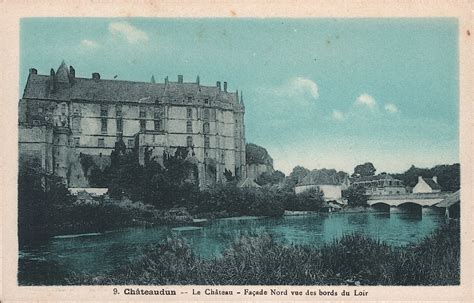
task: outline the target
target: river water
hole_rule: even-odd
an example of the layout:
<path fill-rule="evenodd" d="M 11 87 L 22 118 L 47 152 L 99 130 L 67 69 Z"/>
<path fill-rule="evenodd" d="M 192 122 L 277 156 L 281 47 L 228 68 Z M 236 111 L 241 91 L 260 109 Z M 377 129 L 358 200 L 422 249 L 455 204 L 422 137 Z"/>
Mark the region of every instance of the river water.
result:
<path fill-rule="evenodd" d="M 276 218 L 241 217 L 214 220 L 201 227 L 186 227 L 176 228 L 164 226 L 149 228 L 136 227 L 99 234 L 92 234 L 56 237 L 41 245 L 26 248 L 19 253 L 19 281 L 20 285 L 31 284 L 35 285 L 60 283 L 62 278 L 72 272 L 81 273 L 100 274 L 117 268 L 138 256 L 144 245 L 157 243 L 173 235 L 181 235 L 195 252 L 205 258 L 218 257 L 232 242 L 235 237 L 247 233 L 260 233 L 264 232 L 272 234 L 277 241 L 284 243 L 306 244 L 318 246 L 338 238 L 345 234 L 365 234 L 373 238 L 382 240 L 391 245 L 400 246 L 418 242 L 445 222 L 443 215 L 432 209 L 423 209 L 423 214 L 407 212 L 378 213 L 379 212 L 317 214 L 300 216 L 287 216 Z"/>

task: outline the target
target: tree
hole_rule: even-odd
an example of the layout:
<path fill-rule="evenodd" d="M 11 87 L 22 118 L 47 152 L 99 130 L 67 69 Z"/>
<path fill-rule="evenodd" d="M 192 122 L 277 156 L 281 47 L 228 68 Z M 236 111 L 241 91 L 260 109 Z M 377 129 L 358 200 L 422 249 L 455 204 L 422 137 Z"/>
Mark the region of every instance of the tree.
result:
<path fill-rule="evenodd" d="M 427 178 L 431 178 L 434 176 L 438 176 L 438 182 L 442 189 L 442 191 L 449 191 L 453 192 L 458 190 L 460 187 L 460 163 L 456 163 L 451 165 L 438 165 L 430 169 L 426 168 L 418 168 L 413 165 L 406 171 L 402 174 L 392 174 L 393 177 L 398 179 L 402 181 L 406 186 L 413 187 L 417 184 L 419 176 Z"/>
<path fill-rule="evenodd" d="M 285 187 L 289 190 L 293 190 L 297 183 L 301 181 L 310 171 L 310 170 L 301 166 L 295 166 L 289 176 L 285 179 Z"/>
<path fill-rule="evenodd" d="M 232 172 L 226 168 L 225 169 L 225 170 L 223 174 L 226 179 L 227 182 L 231 182 L 235 180 L 235 176 L 233 176 Z"/>
<path fill-rule="evenodd" d="M 375 167 L 374 166 L 371 162 L 366 162 L 366 163 L 358 165 L 354 168 L 354 172 L 352 175 L 352 177 L 359 177 L 374 176 L 376 171 Z"/>
<path fill-rule="evenodd" d="M 278 184 L 282 182 L 285 178 L 285 176 L 283 172 L 277 170 L 272 173 L 266 172 L 259 176 L 255 182 L 259 185 L 262 186 L 269 184 L 270 185 Z"/>
<path fill-rule="evenodd" d="M 20 170 L 18 177 L 18 233 L 20 246 L 45 239 L 54 233 L 56 226 L 63 216 L 62 211 L 63 207 L 71 205 L 72 201 L 68 190 L 60 177 L 47 173 L 42 169 L 38 167 L 29 167 L 28 169 Z"/>
<path fill-rule="evenodd" d="M 363 186 L 359 186 L 355 187 L 356 186 L 352 186 L 342 192 L 342 194 L 343 198 L 347 199 L 348 203 L 348 205 L 353 206 L 367 206 L 367 201 L 368 199 L 366 194 L 365 193 L 365 189 Z"/>

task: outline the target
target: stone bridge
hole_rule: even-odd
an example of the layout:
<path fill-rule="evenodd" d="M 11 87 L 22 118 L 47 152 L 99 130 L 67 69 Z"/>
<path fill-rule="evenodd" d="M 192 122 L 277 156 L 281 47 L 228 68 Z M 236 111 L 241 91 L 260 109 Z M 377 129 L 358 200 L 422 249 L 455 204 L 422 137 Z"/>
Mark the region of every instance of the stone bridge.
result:
<path fill-rule="evenodd" d="M 372 195 L 368 197 L 367 203 L 371 206 L 383 205 L 393 207 L 395 207 L 407 205 L 411 205 L 415 204 L 422 207 L 426 207 L 433 206 L 441 201 L 450 195 L 450 193 L 411 193 L 409 194 L 402 194 L 380 195 Z"/>

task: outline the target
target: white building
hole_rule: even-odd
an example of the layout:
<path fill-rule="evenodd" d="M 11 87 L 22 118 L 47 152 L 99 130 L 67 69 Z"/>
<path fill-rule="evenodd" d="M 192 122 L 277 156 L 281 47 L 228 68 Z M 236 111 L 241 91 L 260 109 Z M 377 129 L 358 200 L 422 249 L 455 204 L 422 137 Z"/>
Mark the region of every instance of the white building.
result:
<path fill-rule="evenodd" d="M 342 190 L 341 181 L 334 174 L 332 175 L 326 173 L 326 170 L 313 170 L 306 175 L 295 187 L 295 193 L 298 194 L 308 191 L 312 189 L 319 189 L 323 193 L 325 201 L 342 201 Z"/>
<path fill-rule="evenodd" d="M 437 181 L 437 177 L 435 176 L 432 178 L 425 178 L 421 176 L 418 176 L 418 182 L 413 189 L 413 193 L 436 193 L 441 192 L 441 187 L 438 183 Z"/>

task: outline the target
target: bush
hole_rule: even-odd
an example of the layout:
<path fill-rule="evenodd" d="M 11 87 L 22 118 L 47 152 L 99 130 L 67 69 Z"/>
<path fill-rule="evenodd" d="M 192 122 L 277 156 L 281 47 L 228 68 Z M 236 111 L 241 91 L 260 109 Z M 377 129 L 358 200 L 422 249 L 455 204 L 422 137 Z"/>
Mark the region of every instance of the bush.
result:
<path fill-rule="evenodd" d="M 459 224 L 455 224 L 445 227 L 418 244 L 405 247 L 394 248 L 378 241 L 359 235 L 347 235 L 320 248 L 309 246 L 286 246 L 277 242 L 269 235 L 244 235 L 236 239 L 229 249 L 225 251 L 222 257 L 212 260 L 205 260 L 197 257 L 182 239 L 168 239 L 163 243 L 148 247 L 140 258 L 126 266 L 105 276 L 74 276 L 65 282 L 69 284 L 142 284 L 159 285 L 167 284 L 206 285 L 460 285 L 460 255 Z"/>

